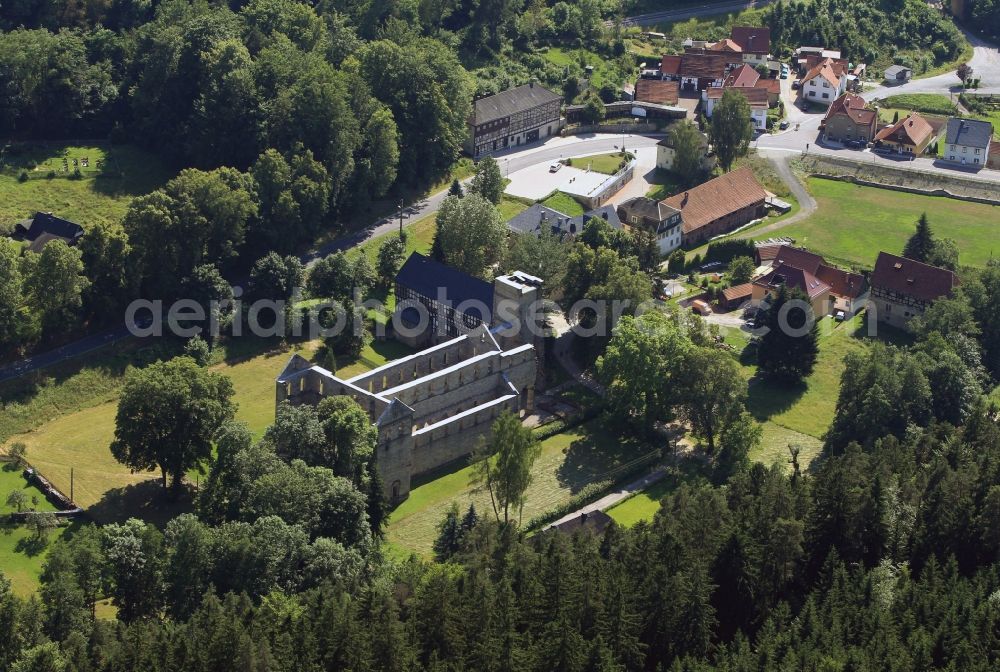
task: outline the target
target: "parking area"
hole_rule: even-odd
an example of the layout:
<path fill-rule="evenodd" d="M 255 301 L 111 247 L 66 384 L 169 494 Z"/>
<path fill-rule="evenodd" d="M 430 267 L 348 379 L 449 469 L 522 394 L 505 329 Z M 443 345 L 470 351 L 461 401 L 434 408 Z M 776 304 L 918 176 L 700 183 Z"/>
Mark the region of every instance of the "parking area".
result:
<path fill-rule="evenodd" d="M 505 189 L 505 193 L 515 196 L 537 200 L 543 199 L 549 194 L 575 178 L 588 176 L 587 171 L 573 167 L 565 166 L 555 172 L 550 172 L 550 163 L 540 163 L 507 175 L 510 182 Z"/>

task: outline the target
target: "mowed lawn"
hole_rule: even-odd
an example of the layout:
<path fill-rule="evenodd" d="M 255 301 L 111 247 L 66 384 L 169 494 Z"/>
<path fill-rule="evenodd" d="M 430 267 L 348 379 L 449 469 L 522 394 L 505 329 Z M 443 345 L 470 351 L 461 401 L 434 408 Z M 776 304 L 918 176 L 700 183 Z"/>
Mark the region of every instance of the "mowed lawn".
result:
<path fill-rule="evenodd" d="M 586 484 L 606 477 L 610 471 L 647 452 L 649 448 L 606 427 L 598 420 L 593 420 L 542 441 L 542 452 L 532 470 L 533 480 L 528 489 L 522 520 L 524 525 L 532 518 L 566 502 Z M 393 551 L 401 556 L 411 552 L 430 557 L 438 526 L 453 501 L 464 512 L 473 503 L 481 516 L 493 516 L 489 493 L 473 487 L 473 466 L 463 466 L 443 474 L 412 489 L 409 498 L 392 512 L 387 535 Z"/>
<path fill-rule="evenodd" d="M 110 400 L 98 398 L 95 405 L 59 416 L 25 433 L 11 437 L 11 441 L 22 441 L 28 446 L 27 459 L 59 488 L 68 494 L 72 468 L 75 501 L 83 507 L 95 506 L 111 489 L 123 488 L 159 476 L 148 472 L 133 474 L 112 457 L 109 447 L 114 435 L 117 398 L 115 393 Z M 231 356 L 229 361 L 214 365 L 211 369 L 229 377 L 233 382 L 238 409 L 236 419 L 247 423 L 256 436 L 260 436 L 274 419 L 275 379 L 292 353 L 296 352 L 308 358 L 313 356 L 319 343 L 313 342 L 289 347 L 279 347 L 260 352 Z M 350 377 L 384 364 L 387 360 L 407 354 L 409 350 L 394 341 L 368 345 L 356 361 L 344 364 L 337 372 L 341 377 Z"/>
<path fill-rule="evenodd" d="M 793 237 L 797 244 L 825 256 L 832 261 L 847 262 L 871 269 L 879 251 L 900 254 L 921 213 L 926 213 L 936 237 L 954 239 L 959 248 L 961 265 L 984 266 L 993 254 L 1000 252 L 1000 207 L 947 198 L 913 194 L 819 178 L 809 178 L 806 184 L 818 203 L 818 210 L 808 219 L 782 229 L 779 235 Z"/>
<path fill-rule="evenodd" d="M 86 229 L 100 222 L 119 222 L 134 197 L 155 190 L 170 178 L 170 171 L 152 155 L 131 146 L 115 147 L 112 151 L 106 147 L 47 144 L 28 147 L 18 146 L 16 155 L 5 151 L 3 168 L 0 172 L 0 223 L 5 229 L 37 211 L 48 211 L 78 223 Z M 78 179 L 72 179 L 74 158 L 82 176 Z M 30 177 L 26 182 L 20 182 L 18 178 L 23 169 Z M 66 156 L 70 172 L 62 172 L 62 159 Z M 88 159 L 88 167 L 81 166 L 84 156 Z M 101 171 L 96 167 L 99 160 L 104 162 Z M 49 171 L 55 171 L 56 177 L 48 178 Z"/>
<path fill-rule="evenodd" d="M 612 175 L 617 173 L 622 162 L 625 158 L 621 152 L 610 153 L 579 157 L 572 159 L 572 167 L 586 170 L 589 167 L 591 171 Z"/>
<path fill-rule="evenodd" d="M 820 322 L 819 354 L 814 371 L 800 387 L 785 387 L 754 377 L 750 378 L 748 408 L 755 418 L 764 425 L 764 436 L 760 447 L 750 457 L 769 465 L 775 462 L 787 463 L 789 458 L 788 444 L 800 445 L 799 462 L 804 468 L 820 453 L 823 437 L 834 417 L 839 390 L 840 378 L 844 369 L 844 359 L 848 353 L 863 350 L 866 346 L 862 337 L 865 333 L 863 317 L 857 317 L 850 321 L 839 324 L 827 317 Z M 753 377 L 753 367 L 745 367 L 746 373 Z"/>

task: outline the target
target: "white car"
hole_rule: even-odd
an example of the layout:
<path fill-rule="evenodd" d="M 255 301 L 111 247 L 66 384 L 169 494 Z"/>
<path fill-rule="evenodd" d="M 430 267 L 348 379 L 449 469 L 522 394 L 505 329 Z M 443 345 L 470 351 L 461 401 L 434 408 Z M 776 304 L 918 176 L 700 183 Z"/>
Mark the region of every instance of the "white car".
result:
<path fill-rule="evenodd" d="M 557 162 L 550 165 L 549 170 L 550 173 L 554 173 L 560 170 L 563 166 L 563 164 L 559 162 Z"/>
<path fill-rule="evenodd" d="M 845 312 L 841 310 L 840 310 L 835 313 L 835 320 L 838 322 L 842 322 L 845 320 L 846 316 L 845 317 Z"/>

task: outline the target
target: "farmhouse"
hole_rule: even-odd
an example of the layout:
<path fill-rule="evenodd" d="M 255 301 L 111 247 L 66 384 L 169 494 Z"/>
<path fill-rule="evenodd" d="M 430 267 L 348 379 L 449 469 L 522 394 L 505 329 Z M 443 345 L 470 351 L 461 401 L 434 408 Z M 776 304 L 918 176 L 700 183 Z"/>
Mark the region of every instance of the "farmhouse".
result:
<path fill-rule="evenodd" d="M 871 298 L 876 310 L 878 321 L 898 328 L 907 329 L 911 320 L 925 311 L 934 301 L 950 295 L 959 282 L 957 276 L 951 271 L 880 251 L 871 278 Z"/>
<path fill-rule="evenodd" d="M 535 348 L 529 342 L 505 350 L 484 324 L 464 334 L 350 379 L 343 379 L 297 355 L 292 356 L 276 381 L 276 404 L 284 403 L 317 405 L 325 396 L 348 395 L 365 409 L 378 432 L 376 462 L 388 498 L 394 505 L 409 496 L 412 478 L 469 455 L 481 439 L 488 437 L 494 420 L 504 409 L 516 413 L 532 410 L 536 375 Z"/>
<path fill-rule="evenodd" d="M 944 157 L 947 161 L 961 165 L 982 166 L 986 164 L 993 133 L 993 125 L 987 121 L 957 118 L 951 118 L 947 121 Z"/>
<path fill-rule="evenodd" d="M 50 212 L 37 212 L 33 217 L 17 222 L 11 236 L 16 240 L 30 241 L 29 251 L 40 252 L 46 244 L 54 240 L 60 240 L 69 245 L 75 245 L 84 234 L 84 230 L 80 225 L 65 219 L 55 216 Z"/>
<path fill-rule="evenodd" d="M 824 119 L 824 137 L 829 140 L 844 142 L 851 141 L 870 142 L 875 136 L 877 125 L 878 116 L 875 110 L 868 109 L 864 100 L 859 96 L 846 92 L 831 105 Z"/>
<path fill-rule="evenodd" d="M 645 197 L 638 197 L 627 200 L 618 206 L 618 217 L 629 226 L 640 228 L 655 234 L 660 254 L 665 255 L 680 247 L 682 243 L 681 220 L 681 213 L 676 209 L 668 205 L 663 201 L 658 201 Z"/>
<path fill-rule="evenodd" d="M 906 117 L 878 132 L 875 137 L 875 142 L 882 148 L 902 154 L 918 155 L 923 153 L 934 138 L 935 134 L 932 126 L 916 112 L 912 112 Z"/>
<path fill-rule="evenodd" d="M 749 168 L 744 167 L 716 178 L 682 193 L 663 200 L 664 204 L 680 212 L 682 223 L 682 244 L 688 246 L 700 244 L 714 237 L 733 230 L 763 216 L 767 194 L 758 182 Z"/>
<path fill-rule="evenodd" d="M 469 134 L 465 150 L 475 158 L 508 148 L 537 141 L 559 133 L 562 123 L 559 115 L 563 97 L 532 82 L 474 101 L 472 114 L 468 120 Z"/>

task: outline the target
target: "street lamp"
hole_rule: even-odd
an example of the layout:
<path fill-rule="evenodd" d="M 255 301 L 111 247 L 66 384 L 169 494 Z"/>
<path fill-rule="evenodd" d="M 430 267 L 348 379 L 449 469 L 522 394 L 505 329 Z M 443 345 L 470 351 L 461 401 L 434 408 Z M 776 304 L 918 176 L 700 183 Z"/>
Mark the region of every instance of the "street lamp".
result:
<path fill-rule="evenodd" d="M 401 198 L 398 203 L 399 217 L 399 233 L 401 237 L 403 233 L 403 201 Z"/>

